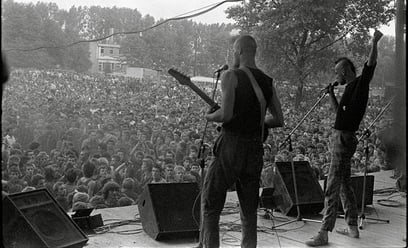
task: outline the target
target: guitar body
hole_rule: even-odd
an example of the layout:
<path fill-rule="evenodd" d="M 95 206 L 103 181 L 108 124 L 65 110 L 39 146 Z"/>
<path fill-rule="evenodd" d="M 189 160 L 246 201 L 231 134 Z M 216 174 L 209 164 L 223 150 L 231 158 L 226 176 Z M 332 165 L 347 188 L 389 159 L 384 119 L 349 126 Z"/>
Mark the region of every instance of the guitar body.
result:
<path fill-rule="evenodd" d="M 176 70 L 172 68 L 168 70 L 168 73 L 178 80 L 180 84 L 185 85 L 189 87 L 203 99 L 211 108 L 211 112 L 213 112 L 220 108 L 220 106 L 215 102 L 193 83 L 192 84 L 191 78 Z M 263 141 L 264 143 L 267 139 L 269 135 L 269 131 L 265 124 L 264 125 L 264 130 Z M 217 127 L 217 130 L 221 131 L 221 127 L 219 130 Z"/>

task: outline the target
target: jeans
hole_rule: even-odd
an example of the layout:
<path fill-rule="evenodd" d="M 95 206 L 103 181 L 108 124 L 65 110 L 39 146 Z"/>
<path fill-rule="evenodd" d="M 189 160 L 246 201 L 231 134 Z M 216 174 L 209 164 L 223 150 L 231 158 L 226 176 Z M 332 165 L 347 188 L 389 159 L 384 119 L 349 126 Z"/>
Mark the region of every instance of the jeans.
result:
<path fill-rule="evenodd" d="M 331 142 L 333 146 L 331 163 L 327 179 L 327 187 L 325 193 L 325 197 L 324 206 L 325 204 L 324 214 L 322 222 L 321 230 L 332 231 L 334 227 L 337 216 L 338 202 L 339 194 L 344 211 L 346 223 L 350 226 L 357 226 L 358 216 L 356 199 L 351 185 L 350 170 L 351 158 L 356 150 L 357 142 L 354 132 L 334 130 Z"/>
<path fill-rule="evenodd" d="M 240 213 L 242 229 L 242 238 L 241 247 L 256 247 L 257 241 L 257 210 L 259 198 L 259 192 L 260 176 L 263 164 L 263 150 L 261 138 L 259 137 L 244 136 L 223 131 L 218 139 L 218 144 L 214 151 L 215 159 L 207 170 L 202 191 L 203 197 L 202 203 L 203 215 L 203 241 L 204 247 L 208 248 L 219 247 L 219 225 L 220 215 L 224 206 L 227 190 L 235 183 L 240 205 Z"/>

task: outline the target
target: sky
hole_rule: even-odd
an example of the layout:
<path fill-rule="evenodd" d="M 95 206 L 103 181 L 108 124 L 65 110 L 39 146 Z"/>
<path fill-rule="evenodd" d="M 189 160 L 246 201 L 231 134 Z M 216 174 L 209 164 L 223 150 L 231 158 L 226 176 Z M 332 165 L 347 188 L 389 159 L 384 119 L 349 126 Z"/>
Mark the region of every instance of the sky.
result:
<path fill-rule="evenodd" d="M 52 1 L 43 0 L 41 2 L 55 2 L 59 8 L 68 10 L 72 6 L 89 6 L 98 5 L 104 7 L 124 7 L 138 10 L 143 16 L 148 14 L 157 20 L 161 18 L 165 19 L 177 16 L 195 10 L 222 2 L 222 0 L 50 0 Z M 208 24 L 221 23 L 233 23 L 233 20 L 227 18 L 225 11 L 228 7 L 240 4 L 240 0 L 239 2 L 227 2 L 223 4 L 211 11 L 197 17 L 190 19 L 194 21 Z M 380 31 L 387 35 L 395 36 L 395 23 L 393 20 L 388 26 L 384 25 L 380 27 Z M 39 2 L 36 0 L 13 0 L 16 2 L 30 3 L 30 2 L 34 3 Z"/>

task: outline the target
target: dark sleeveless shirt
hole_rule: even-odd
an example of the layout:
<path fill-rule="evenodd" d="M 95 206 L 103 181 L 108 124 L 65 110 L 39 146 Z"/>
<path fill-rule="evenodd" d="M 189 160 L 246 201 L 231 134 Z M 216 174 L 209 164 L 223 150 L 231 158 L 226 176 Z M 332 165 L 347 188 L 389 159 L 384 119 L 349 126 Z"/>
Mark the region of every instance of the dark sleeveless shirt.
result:
<path fill-rule="evenodd" d="M 233 110 L 233 118 L 228 122 L 223 124 L 222 126 L 225 131 L 240 134 L 247 136 L 256 136 L 261 134 L 260 117 L 260 105 L 252 86 L 251 82 L 246 73 L 238 68 L 233 70 L 238 80 L 237 88 L 235 90 L 235 100 Z M 273 79 L 268 76 L 258 69 L 254 69 L 250 68 L 250 69 L 262 91 L 268 107 L 268 105 L 272 98 L 272 83 Z"/>

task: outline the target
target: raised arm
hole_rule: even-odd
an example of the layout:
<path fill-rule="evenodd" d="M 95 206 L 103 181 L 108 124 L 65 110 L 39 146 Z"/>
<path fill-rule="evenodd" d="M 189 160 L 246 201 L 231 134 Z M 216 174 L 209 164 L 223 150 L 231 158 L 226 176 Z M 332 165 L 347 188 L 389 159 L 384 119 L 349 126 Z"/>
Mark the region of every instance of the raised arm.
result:
<path fill-rule="evenodd" d="M 380 31 L 376 30 L 375 30 L 374 34 L 371 40 L 371 48 L 367 64 L 369 66 L 373 66 L 376 64 L 377 58 L 377 53 L 378 55 L 377 49 L 378 51 L 377 46 L 378 42 L 381 38 L 383 35 Z"/>

